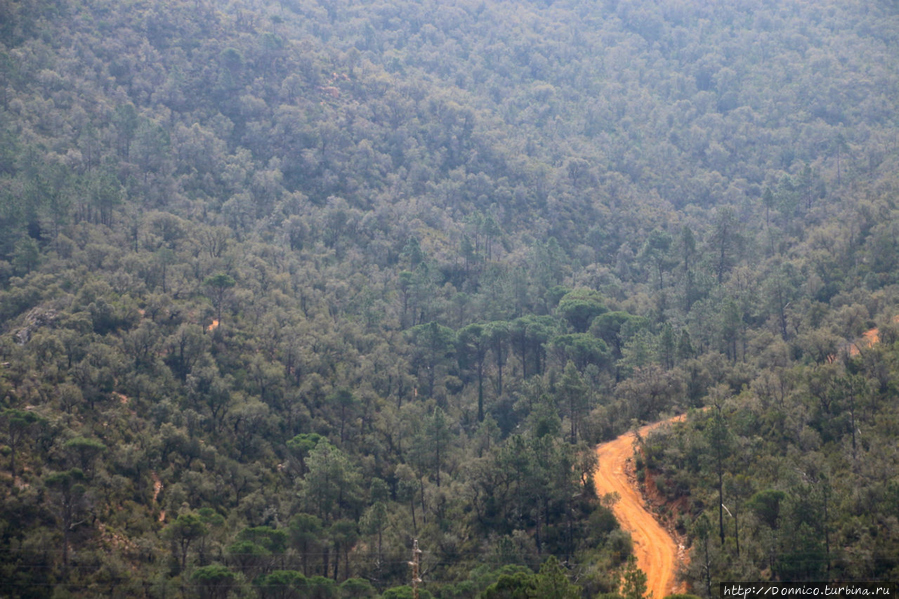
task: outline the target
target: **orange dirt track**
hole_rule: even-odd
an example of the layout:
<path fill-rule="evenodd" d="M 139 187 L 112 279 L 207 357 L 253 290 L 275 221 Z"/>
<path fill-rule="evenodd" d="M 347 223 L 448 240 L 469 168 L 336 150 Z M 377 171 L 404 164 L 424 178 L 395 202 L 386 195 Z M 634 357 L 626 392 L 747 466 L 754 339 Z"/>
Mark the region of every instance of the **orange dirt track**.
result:
<path fill-rule="evenodd" d="M 627 475 L 626 463 L 634 454 L 634 433 L 627 433 L 610 442 L 598 446 L 596 451 L 599 462 L 594 478 L 597 493 L 601 497 L 606 494 L 617 493 L 620 498 L 612 508 L 620 526 L 631 534 L 638 566 L 647 576 L 647 595 L 655 599 L 661 599 L 667 595 L 678 591 L 675 576 L 677 568 L 678 550 L 676 542 L 644 506 L 644 500 Z M 645 426 L 638 431 L 643 436 L 658 426 L 684 418 L 680 416 L 669 420 Z"/>

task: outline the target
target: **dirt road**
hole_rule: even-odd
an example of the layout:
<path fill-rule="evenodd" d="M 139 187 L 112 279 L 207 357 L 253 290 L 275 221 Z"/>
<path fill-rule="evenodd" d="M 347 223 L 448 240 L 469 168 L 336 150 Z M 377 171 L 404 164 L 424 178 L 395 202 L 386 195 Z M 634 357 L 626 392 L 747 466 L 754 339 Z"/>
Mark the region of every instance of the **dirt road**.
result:
<path fill-rule="evenodd" d="M 647 589 L 653 599 L 663 599 L 666 595 L 684 591 L 676 583 L 675 575 L 678 564 L 678 548 L 676 542 L 645 507 L 645 503 L 637 488 L 627 476 L 626 463 L 633 455 L 633 433 L 628 433 L 597 447 L 596 451 L 599 461 L 599 467 L 594 476 L 596 490 L 600 497 L 609 493 L 617 493 L 621 499 L 613 506 L 613 511 L 622 528 L 631 534 L 634 544 L 634 551 L 639 567 L 647 576 Z M 849 346 L 851 355 L 857 355 L 861 348 L 869 348 L 879 342 L 879 329 L 873 328 L 863 334 L 862 338 Z M 639 432 L 643 437 L 657 427 L 686 418 L 682 415 L 671 419 L 642 427 Z M 899 324 L 899 314 L 892 320 Z"/>
<path fill-rule="evenodd" d="M 676 542 L 645 508 L 643 498 L 627 476 L 625 466 L 628 459 L 632 458 L 634 451 L 633 444 L 634 438 L 632 433 L 627 433 L 610 442 L 598 446 L 596 450 L 599 461 L 599 467 L 594 476 L 597 493 L 601 496 L 610 493 L 617 493 L 621 499 L 613 506 L 613 511 L 622 528 L 631 534 L 638 566 L 647 576 L 647 589 L 653 599 L 661 599 L 669 594 L 677 592 L 675 576 L 677 565 L 678 548 Z M 641 437 L 660 425 L 684 419 L 680 416 L 673 419 L 645 426 L 640 430 Z"/>

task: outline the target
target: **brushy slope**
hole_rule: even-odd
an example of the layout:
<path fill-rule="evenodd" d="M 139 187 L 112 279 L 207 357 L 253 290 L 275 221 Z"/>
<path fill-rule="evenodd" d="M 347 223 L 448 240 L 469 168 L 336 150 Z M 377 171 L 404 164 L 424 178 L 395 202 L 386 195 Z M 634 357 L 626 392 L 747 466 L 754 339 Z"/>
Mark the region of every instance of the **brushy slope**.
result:
<path fill-rule="evenodd" d="M 893 499 L 897 468 L 890 328 L 896 307 L 896 6 L 882 3 L 476 2 L 72 2 L 4 2 L 0 8 L 0 390 L 3 454 L 0 577 L 14 596 L 201 595 L 376 594 L 406 581 L 412 537 L 424 547 L 424 579 L 436 597 L 474 597 L 498 580 L 502 566 L 536 567 L 555 554 L 588 596 L 617 590 L 630 546 L 591 487 L 592 444 L 665 412 L 717 404 L 675 438 L 687 449 L 646 447 L 649 467 L 678 471 L 660 489 L 683 506 L 682 529 L 696 539 L 691 577 L 696 593 L 724 577 L 895 577 Z M 880 323 L 885 343 L 853 358 L 843 344 Z M 562 579 L 552 562 L 541 580 L 507 570 L 524 592 Z M 736 523 L 718 527 L 718 492 L 740 505 Z M 803 520 L 804 484 L 820 494 L 821 517 Z M 801 567 L 792 552 L 827 556 Z M 803 538 L 802 551 L 784 547 L 784 538 Z"/>

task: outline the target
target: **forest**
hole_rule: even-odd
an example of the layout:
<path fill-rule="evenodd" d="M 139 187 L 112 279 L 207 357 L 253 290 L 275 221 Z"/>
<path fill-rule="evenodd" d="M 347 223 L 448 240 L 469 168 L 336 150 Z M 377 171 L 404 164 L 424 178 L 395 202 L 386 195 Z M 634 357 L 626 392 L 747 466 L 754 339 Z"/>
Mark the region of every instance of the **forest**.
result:
<path fill-rule="evenodd" d="M 0 0 L 0 596 L 20 598 L 409 598 L 413 539 L 422 549 L 420 597 L 438 599 L 561 598 L 648 599 L 630 539 L 592 483 L 597 444 L 664 417 L 687 413 L 684 421 L 637 440 L 636 477 L 687 551 L 681 578 L 690 594 L 710 599 L 722 581 L 899 580 L 899 5 L 896 0 L 516 0 Z"/>

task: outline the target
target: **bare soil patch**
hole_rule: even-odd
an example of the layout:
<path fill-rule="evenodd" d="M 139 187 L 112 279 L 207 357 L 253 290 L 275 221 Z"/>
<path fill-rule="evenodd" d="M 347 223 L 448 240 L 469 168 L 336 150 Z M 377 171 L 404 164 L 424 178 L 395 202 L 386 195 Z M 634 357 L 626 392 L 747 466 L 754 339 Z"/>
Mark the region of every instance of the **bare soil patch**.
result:
<path fill-rule="evenodd" d="M 601 496 L 610 493 L 617 493 L 620 499 L 616 502 L 612 509 L 622 528 L 631 534 L 638 566 L 647 576 L 647 591 L 656 599 L 661 599 L 667 595 L 681 591 L 677 584 L 676 575 L 678 565 L 684 556 L 683 548 L 646 507 L 646 502 L 640 493 L 635 479 L 629 474 L 634 453 L 634 433 L 627 433 L 610 442 L 598 446 L 596 450 L 599 461 L 599 466 L 594 476 L 597 493 Z M 655 428 L 671 422 L 675 422 L 684 419 L 684 415 L 642 427 L 638 433 L 644 437 Z"/>

